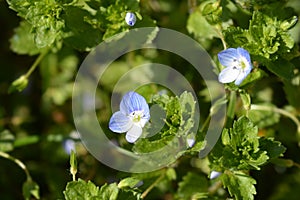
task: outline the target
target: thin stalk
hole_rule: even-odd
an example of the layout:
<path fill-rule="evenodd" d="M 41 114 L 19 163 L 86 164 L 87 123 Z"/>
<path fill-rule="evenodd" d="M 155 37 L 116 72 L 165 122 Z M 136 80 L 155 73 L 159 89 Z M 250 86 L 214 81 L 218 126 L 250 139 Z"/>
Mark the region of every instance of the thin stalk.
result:
<path fill-rule="evenodd" d="M 1 152 L 0 150 L 0 156 L 7 159 L 12 161 L 18 165 L 25 173 L 27 178 L 27 181 L 31 181 L 32 180 L 28 170 L 23 162 L 22 163 L 19 159 L 15 158 L 4 152 Z"/>
<path fill-rule="evenodd" d="M 142 193 L 141 197 L 142 199 L 146 197 L 151 190 L 163 179 L 165 175 L 165 170 L 150 186 Z"/>
<path fill-rule="evenodd" d="M 212 113 L 211 112 L 204 122 L 201 129 L 200 128 L 200 132 L 204 132 L 205 129 L 208 125 L 210 121 Z"/>
<path fill-rule="evenodd" d="M 296 117 L 287 111 L 276 107 L 273 107 L 261 105 L 252 104 L 251 106 L 251 110 L 269 111 L 271 111 L 277 113 L 278 113 L 287 117 L 291 119 L 297 126 L 297 132 L 300 133 L 300 121 L 296 118 L 298 117 Z"/>
<path fill-rule="evenodd" d="M 37 58 L 30 68 L 25 75 L 25 78 L 28 78 L 40 63 L 44 57 L 48 52 L 48 50 L 46 50 L 42 52 Z"/>
<path fill-rule="evenodd" d="M 223 45 L 224 50 L 228 48 L 227 47 L 226 44 L 225 39 L 221 31 L 221 26 L 219 25 L 215 27 L 216 31 L 220 38 Z"/>
<path fill-rule="evenodd" d="M 293 165 L 298 168 L 300 169 L 300 164 L 295 162 L 294 161 Z"/>

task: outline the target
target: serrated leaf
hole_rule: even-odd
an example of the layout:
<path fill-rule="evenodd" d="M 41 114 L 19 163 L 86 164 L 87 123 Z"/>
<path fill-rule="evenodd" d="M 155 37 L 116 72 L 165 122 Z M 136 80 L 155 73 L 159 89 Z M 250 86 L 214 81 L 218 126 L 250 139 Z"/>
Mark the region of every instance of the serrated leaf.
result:
<path fill-rule="evenodd" d="M 12 151 L 14 147 L 14 142 L 15 138 L 13 134 L 9 131 L 7 130 L 3 130 L 5 131 L 0 132 L 0 151 L 5 152 Z"/>
<path fill-rule="evenodd" d="M 252 143 L 254 149 L 253 150 L 254 152 L 258 150 L 255 149 L 258 148 L 258 138 L 257 134 L 258 130 L 253 124 L 247 117 L 242 117 L 235 121 L 233 125 L 233 129 L 230 132 L 231 143 L 230 145 L 236 150 L 240 147 L 244 145 L 246 143 Z"/>
<path fill-rule="evenodd" d="M 176 199 L 185 200 L 189 200 L 193 198 L 191 197 L 201 196 L 205 196 L 207 193 L 207 189 L 208 183 L 206 177 L 200 175 L 192 172 L 188 172 L 183 178 L 183 179 L 178 185 L 178 189 L 176 193 Z"/>
<path fill-rule="evenodd" d="M 22 190 L 23 190 L 23 193 L 24 199 L 28 200 L 31 199 L 32 196 L 37 199 L 40 199 L 39 192 L 39 188 L 38 184 L 31 180 L 26 180 L 28 181 L 24 182 Z"/>
<path fill-rule="evenodd" d="M 283 154 L 286 150 L 286 148 L 278 141 L 274 141 L 274 138 L 268 138 L 262 137 L 259 139 L 260 145 L 260 149 L 267 152 L 267 155 L 271 158 L 269 159 L 274 159 L 279 157 L 283 155 Z"/>
<path fill-rule="evenodd" d="M 256 183 L 255 179 L 254 179 L 247 175 L 241 172 L 236 173 L 226 170 L 220 177 L 221 180 L 223 184 L 228 190 L 231 196 L 237 198 L 235 199 L 253 200 L 256 193 L 256 190 L 254 186 Z"/>
<path fill-rule="evenodd" d="M 91 182 L 86 182 L 81 179 L 77 179 L 79 180 L 77 181 L 68 182 L 68 183 L 64 192 L 64 196 L 66 200 L 75 200 L 90 199 L 107 200 L 105 199 L 101 199 L 99 188 L 96 186 Z"/>

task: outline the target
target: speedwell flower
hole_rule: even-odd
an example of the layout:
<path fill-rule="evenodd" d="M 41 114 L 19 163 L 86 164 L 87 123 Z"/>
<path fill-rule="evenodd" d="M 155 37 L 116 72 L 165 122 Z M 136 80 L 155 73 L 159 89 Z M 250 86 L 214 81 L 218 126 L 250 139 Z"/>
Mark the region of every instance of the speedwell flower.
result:
<path fill-rule="evenodd" d="M 248 51 L 242 48 L 229 48 L 225 50 L 224 50 L 219 53 L 218 54 L 218 58 L 221 64 L 226 67 L 220 73 L 218 78 L 221 83 L 229 83 L 235 81 L 235 85 L 240 85 L 242 82 L 252 70 L 252 66 L 250 56 Z"/>
<path fill-rule="evenodd" d="M 134 25 L 136 22 L 136 18 L 135 14 L 131 12 L 127 12 L 125 18 L 126 23 L 130 26 L 134 26 Z"/>
<path fill-rule="evenodd" d="M 121 101 L 120 106 L 120 111 L 115 112 L 112 116 L 109 123 L 109 128 L 114 132 L 118 133 L 122 133 L 126 132 L 126 140 L 131 143 L 133 143 L 140 137 L 142 133 L 142 129 L 149 120 L 150 116 L 149 107 L 145 99 L 140 95 L 135 92 L 131 91 L 124 95 Z"/>

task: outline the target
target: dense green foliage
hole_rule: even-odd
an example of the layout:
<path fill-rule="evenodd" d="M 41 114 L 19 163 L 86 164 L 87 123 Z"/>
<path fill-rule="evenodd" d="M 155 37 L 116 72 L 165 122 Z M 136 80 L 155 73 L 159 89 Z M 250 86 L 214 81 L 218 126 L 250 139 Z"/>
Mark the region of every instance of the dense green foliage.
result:
<path fill-rule="evenodd" d="M 300 78 L 300 24 L 298 20 L 300 13 L 300 4 L 298 0 L 190 0 L 186 1 L 118 0 L 114 1 L 96 0 L 0 0 L 1 33 L 0 120 L 0 199 L 97 199 L 101 200 L 146 199 L 185 200 L 208 199 L 280 199 L 298 200 L 300 196 Z M 97 94 L 102 100 L 96 110 L 99 124 L 103 125 L 107 137 L 115 141 L 123 148 L 138 154 L 157 152 L 154 156 L 148 155 L 146 161 L 150 163 L 163 162 L 172 163 L 161 169 L 146 173 L 128 173 L 115 170 L 99 162 L 84 146 L 77 135 L 72 114 L 72 92 L 76 74 L 86 55 L 102 42 L 111 42 L 111 36 L 139 27 L 160 27 L 173 29 L 191 37 L 202 45 L 216 64 L 211 70 L 219 74 L 222 68 L 216 55 L 224 49 L 242 47 L 250 53 L 253 66 L 252 70 L 239 87 L 233 83 L 224 84 L 227 96 L 211 106 L 213 95 L 208 93 L 205 82 L 185 60 L 165 51 L 154 49 L 146 49 L 130 52 L 114 61 L 104 73 L 105 79 L 99 83 Z M 111 114 L 111 95 L 119 79 L 130 70 L 143 63 L 161 63 L 172 67 L 185 76 L 195 91 L 195 95 L 186 90 L 177 96 L 166 88 L 158 84 L 149 84 L 138 88 L 137 92 L 145 97 L 150 106 L 157 106 L 151 112 L 151 118 L 144 128 L 143 137 L 133 144 L 127 144 L 123 134 L 114 134 L 107 127 Z M 211 115 L 219 109 L 218 104 L 227 106 L 226 122 L 220 137 L 211 152 L 203 158 L 198 153 L 206 146 L 205 135 Z M 137 15 L 137 22 L 133 27 L 126 25 L 124 18 L 127 11 Z M 152 70 L 133 76 L 126 83 L 138 78 L 147 79 Z M 155 39 L 158 28 L 146 37 L 148 42 Z M 210 178 L 211 172 L 220 172 L 218 177 Z M 136 165 L 143 167 L 143 159 Z M 155 132 L 159 132 L 151 137 L 144 137 Z M 76 153 L 70 150 L 70 145 Z"/>

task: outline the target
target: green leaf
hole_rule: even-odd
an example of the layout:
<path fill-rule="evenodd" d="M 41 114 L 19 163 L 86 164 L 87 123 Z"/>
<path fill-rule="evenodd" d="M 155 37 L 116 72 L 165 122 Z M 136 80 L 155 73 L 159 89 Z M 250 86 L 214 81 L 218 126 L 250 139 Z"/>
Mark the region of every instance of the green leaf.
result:
<path fill-rule="evenodd" d="M 19 13 L 18 14 L 18 15 L 24 18 L 25 18 L 26 15 L 28 11 L 29 6 L 30 8 L 31 2 L 28 0 L 6 0 L 9 5 L 9 8 Z"/>
<path fill-rule="evenodd" d="M 240 95 L 241 99 L 243 103 L 243 106 L 245 110 L 249 110 L 251 105 L 251 98 L 249 94 L 245 92 L 241 92 Z"/>
<path fill-rule="evenodd" d="M 42 1 L 37 1 L 32 4 L 28 9 L 26 16 L 26 20 L 32 25 L 32 31 L 34 34 L 34 39 L 35 43 L 38 48 L 48 47 L 52 47 L 55 41 L 60 39 L 62 31 L 65 25 L 64 21 L 61 17 L 62 12 L 63 14 L 63 9 L 61 5 L 54 1 L 40 0 Z"/>
<path fill-rule="evenodd" d="M 20 92 L 24 90 L 27 86 L 28 84 L 28 80 L 26 76 L 24 75 L 21 76 L 12 83 L 9 88 L 8 91 L 10 93 L 17 91 Z"/>
<path fill-rule="evenodd" d="M 129 177 L 124 179 L 123 179 L 119 182 L 118 187 L 119 188 L 125 188 L 127 187 L 132 188 L 136 187 L 136 186 L 140 181 L 140 180 L 134 177 Z"/>
<path fill-rule="evenodd" d="M 176 177 L 176 172 L 174 168 L 168 168 L 166 172 L 166 177 L 170 180 L 176 180 L 177 176 Z"/>
<path fill-rule="evenodd" d="M 66 200 L 80 200 L 84 199 L 105 200 L 109 198 L 101 199 L 102 196 L 100 194 L 99 188 L 92 183 L 93 182 L 86 182 L 80 179 L 77 180 L 79 181 L 75 181 L 69 182 L 68 183 L 64 192 L 64 196 Z"/>
<path fill-rule="evenodd" d="M 14 143 L 14 147 L 20 147 L 28 145 L 37 143 L 38 141 L 39 143 L 40 137 L 37 135 L 26 135 L 28 136 L 20 137 L 16 138 L 15 142 Z"/>
<path fill-rule="evenodd" d="M 226 170 L 220 177 L 221 180 L 224 186 L 224 187 L 228 188 L 228 190 L 231 196 L 237 198 L 235 199 L 253 200 L 256 193 L 256 190 L 254 184 L 256 184 L 256 180 L 247 175 L 241 172 L 235 173 L 232 172 L 228 170 Z"/>
<path fill-rule="evenodd" d="M 273 73 L 281 78 L 285 79 L 286 80 L 291 80 L 294 74 L 293 71 L 295 67 L 292 63 L 286 60 L 280 59 L 273 62 L 269 62 L 265 63 L 268 69 Z"/>
<path fill-rule="evenodd" d="M 13 144 L 15 139 L 14 135 L 9 131 L 7 130 L 3 130 L 5 131 L 0 132 L 0 151 L 4 152 L 8 152 L 13 150 L 14 146 Z"/>
<path fill-rule="evenodd" d="M 267 152 L 267 156 L 268 155 L 270 159 L 274 159 L 279 157 L 282 156 L 283 156 L 283 154 L 286 150 L 286 148 L 278 141 L 274 141 L 274 138 L 268 138 L 262 137 L 259 139 L 260 145 L 260 149 Z"/>
<path fill-rule="evenodd" d="M 188 172 L 183 178 L 183 179 L 178 185 L 178 189 L 176 193 L 176 199 L 185 200 L 196 199 L 192 197 L 202 196 L 206 196 L 207 194 L 208 181 L 207 181 L 206 177 L 200 175 L 192 172 Z"/>
<path fill-rule="evenodd" d="M 266 151 L 260 148 L 259 137 L 257 136 L 258 130 L 256 126 L 246 117 L 243 116 L 233 123 L 233 128 L 229 129 L 224 129 L 222 133 L 222 144 L 225 146 L 218 145 L 215 147 L 210 158 L 211 162 L 211 167 L 213 170 L 220 171 L 228 169 L 241 170 L 247 170 L 251 169 L 260 170 L 260 166 L 266 163 L 269 158 Z"/>
<path fill-rule="evenodd" d="M 119 190 L 116 184 L 114 183 L 112 184 L 104 184 L 100 189 L 101 198 L 98 200 L 102 199 L 100 200 L 117 200 L 118 196 L 118 194 Z"/>
<path fill-rule="evenodd" d="M 11 45 L 10 48 L 15 52 L 22 55 L 25 54 L 27 54 L 31 56 L 34 55 L 41 53 L 42 49 L 37 48 L 37 47 L 34 41 L 34 35 L 31 31 L 32 27 L 29 23 L 25 21 L 21 21 L 19 27 L 18 27 L 13 31 L 15 32 L 13 36 L 10 40 Z"/>
<path fill-rule="evenodd" d="M 28 181 L 24 182 L 22 190 L 23 190 L 23 193 L 24 199 L 28 200 L 31 199 L 31 195 L 32 196 L 37 199 L 40 199 L 39 192 L 39 188 L 38 184 L 31 180 L 26 180 Z"/>
<path fill-rule="evenodd" d="M 231 27 L 227 28 L 224 32 L 224 36 L 225 40 L 230 47 L 242 47 L 248 50 L 250 54 L 258 57 L 262 57 L 262 60 L 258 59 L 259 62 L 263 62 L 263 59 L 267 59 L 273 61 L 280 59 L 287 59 L 293 56 L 294 41 L 284 24 L 282 27 L 282 21 L 275 16 L 271 17 L 262 12 L 254 11 L 248 29 L 243 29 L 239 27 Z"/>
<path fill-rule="evenodd" d="M 247 85 L 251 83 L 254 83 L 255 84 L 257 80 L 263 79 L 262 78 L 267 76 L 267 73 L 262 70 L 258 68 L 255 68 L 243 81 L 240 86 L 242 87 Z"/>
<path fill-rule="evenodd" d="M 210 40 L 215 37 L 219 37 L 215 27 L 208 23 L 205 17 L 201 14 L 200 10 L 197 10 L 191 14 L 190 15 L 187 22 L 187 29 L 189 33 L 194 35 L 194 36 L 200 43 L 204 43 L 208 40 Z"/>
<path fill-rule="evenodd" d="M 275 124 L 279 122 L 280 118 L 280 114 L 272 112 L 272 108 L 276 107 L 275 106 L 271 104 L 264 104 L 264 106 L 270 107 L 270 111 L 263 110 L 251 110 L 251 108 L 248 112 L 248 117 L 254 124 L 260 128 L 264 128 Z"/>
<path fill-rule="evenodd" d="M 99 44 L 102 40 L 102 34 L 100 29 L 95 27 L 88 22 L 88 18 L 92 18 L 91 14 L 87 11 L 79 7 L 72 6 L 68 6 L 64 9 L 65 13 L 62 17 L 65 21 L 64 37 L 64 41 L 69 45 L 79 50 L 83 51 L 87 51 Z"/>

